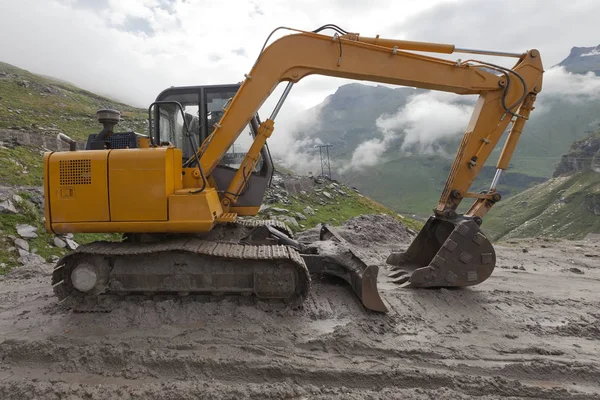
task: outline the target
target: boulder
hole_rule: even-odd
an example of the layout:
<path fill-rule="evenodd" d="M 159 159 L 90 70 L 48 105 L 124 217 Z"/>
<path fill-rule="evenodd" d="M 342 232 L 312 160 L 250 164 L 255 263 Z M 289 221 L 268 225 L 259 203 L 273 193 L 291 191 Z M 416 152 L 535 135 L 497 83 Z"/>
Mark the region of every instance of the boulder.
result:
<path fill-rule="evenodd" d="M 322 192 L 322 193 L 326 198 L 330 199 L 334 198 L 333 197 L 329 192 L 325 191 Z"/>
<path fill-rule="evenodd" d="M 23 255 L 19 257 L 18 262 L 23 265 L 35 266 L 44 265 L 45 261 L 42 257 L 37 254 L 28 253 L 25 255 Z"/>
<path fill-rule="evenodd" d="M 297 212 L 295 213 L 298 219 L 302 220 L 306 220 L 308 218 L 305 215 L 299 212 Z"/>
<path fill-rule="evenodd" d="M 15 238 L 14 240 L 14 244 L 17 249 L 22 249 L 26 251 L 29 251 L 29 244 L 26 240 L 19 238 Z"/>
<path fill-rule="evenodd" d="M 67 245 L 66 241 L 58 237 L 55 237 L 53 240 L 54 247 L 55 246 L 61 248 L 65 248 Z"/>
<path fill-rule="evenodd" d="M 275 207 L 271 207 L 271 210 L 277 212 L 284 213 L 288 213 L 289 211 L 289 210 L 282 208 Z"/>
<path fill-rule="evenodd" d="M 77 249 L 80 246 L 74 240 L 70 239 L 66 239 L 66 244 L 68 249 L 73 250 Z"/>
<path fill-rule="evenodd" d="M 18 212 L 13 203 L 11 200 L 7 200 L 0 202 L 0 213 L 5 214 L 17 214 Z"/>
<path fill-rule="evenodd" d="M 310 215 L 315 215 L 315 210 L 311 207 L 308 204 L 303 210 L 305 214 Z"/>
<path fill-rule="evenodd" d="M 15 193 L 12 197 L 12 200 L 17 203 L 19 203 L 23 201 L 22 197 L 16 194 Z"/>
<path fill-rule="evenodd" d="M 283 222 L 294 227 L 299 227 L 299 225 L 296 219 L 292 217 L 288 216 L 279 216 L 278 219 Z"/>
<path fill-rule="evenodd" d="M 17 233 L 23 238 L 28 239 L 32 238 L 36 238 L 38 237 L 37 232 L 37 228 L 27 224 L 17 224 L 16 227 Z"/>

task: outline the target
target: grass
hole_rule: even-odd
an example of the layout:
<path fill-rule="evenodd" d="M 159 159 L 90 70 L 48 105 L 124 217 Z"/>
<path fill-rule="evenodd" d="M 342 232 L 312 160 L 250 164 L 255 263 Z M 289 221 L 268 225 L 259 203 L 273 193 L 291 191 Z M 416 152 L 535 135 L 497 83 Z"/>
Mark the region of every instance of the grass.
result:
<path fill-rule="evenodd" d="M 303 225 L 305 230 L 317 226 L 322 223 L 328 223 L 332 225 L 339 225 L 351 218 L 364 214 L 386 214 L 390 215 L 412 229 L 420 230 L 424 223 L 411 218 L 405 217 L 373 200 L 359 194 L 341 185 L 339 189 L 347 193 L 344 195 L 338 194 L 332 190 L 325 188 L 324 190 L 331 194 L 334 198 L 322 204 L 326 199 L 315 192 L 311 192 L 290 197 L 290 204 L 278 202 L 270 205 L 273 207 L 283 208 L 295 213 L 299 212 L 305 216 L 307 220 L 299 220 L 299 223 Z M 309 215 L 304 210 L 308 205 L 315 211 L 315 215 Z M 267 209 L 263 214 L 278 214 Z M 289 226 L 294 230 L 298 230 L 299 228 Z"/>
<path fill-rule="evenodd" d="M 0 182 L 5 185 L 38 186 L 42 186 L 43 162 L 42 152 L 29 147 L 19 146 L 13 149 L 5 148 L 0 148 Z"/>

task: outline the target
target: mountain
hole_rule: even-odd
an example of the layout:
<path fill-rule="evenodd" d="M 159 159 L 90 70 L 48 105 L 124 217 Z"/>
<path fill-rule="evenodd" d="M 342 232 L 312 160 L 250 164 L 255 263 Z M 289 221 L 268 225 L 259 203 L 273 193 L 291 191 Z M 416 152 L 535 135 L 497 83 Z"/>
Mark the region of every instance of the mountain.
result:
<path fill-rule="evenodd" d="M 487 235 L 495 240 L 522 237 L 540 236 L 552 238 L 580 239 L 591 233 L 600 233 L 600 132 L 576 141 L 562 158 L 554 173 L 555 177 L 497 204 L 485 218 L 483 228 Z"/>
<path fill-rule="evenodd" d="M 563 66 L 567 71 L 580 74 L 584 74 L 591 71 L 600 77 L 600 45 L 593 47 L 573 47 L 570 52 L 569 56 L 559 63 L 558 66 Z"/>

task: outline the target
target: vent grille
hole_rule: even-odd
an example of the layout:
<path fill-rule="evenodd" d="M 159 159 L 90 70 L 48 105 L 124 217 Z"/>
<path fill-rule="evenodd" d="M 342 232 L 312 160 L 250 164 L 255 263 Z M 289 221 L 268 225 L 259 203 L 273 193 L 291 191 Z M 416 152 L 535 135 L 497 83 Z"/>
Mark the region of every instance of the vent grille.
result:
<path fill-rule="evenodd" d="M 87 159 L 80 159 L 78 160 L 61 160 L 59 164 L 60 176 L 60 185 L 62 186 L 91 184 L 91 160 Z"/>

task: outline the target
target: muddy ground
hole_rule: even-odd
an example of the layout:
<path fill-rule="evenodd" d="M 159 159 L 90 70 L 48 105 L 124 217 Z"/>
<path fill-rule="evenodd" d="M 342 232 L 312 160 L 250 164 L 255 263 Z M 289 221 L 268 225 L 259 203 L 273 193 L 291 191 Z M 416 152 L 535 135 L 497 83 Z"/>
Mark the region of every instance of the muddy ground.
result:
<path fill-rule="evenodd" d="M 277 305 L 230 299 L 197 303 L 186 300 L 141 301 L 118 304 L 111 313 L 73 313 L 55 302 L 49 282 L 51 277 L 41 268 L 20 268 L 0 280 L 0 399 L 136 399 L 454 399 L 475 398 L 600 399 L 600 245 L 597 241 L 555 242 L 536 239 L 510 242 L 496 247 L 499 259 L 498 266 L 491 278 L 477 287 L 455 290 L 401 290 L 389 282 L 383 268 L 379 286 L 391 312 L 385 316 L 366 312 L 347 286 L 338 282 L 314 280 L 312 292 L 302 308 L 290 309 Z M 381 260 L 391 249 L 408 243 L 411 235 L 385 218 L 380 223 L 394 230 L 390 236 L 366 227 L 374 221 L 369 218 L 348 223 L 347 238 L 361 247 L 370 257 Z"/>

